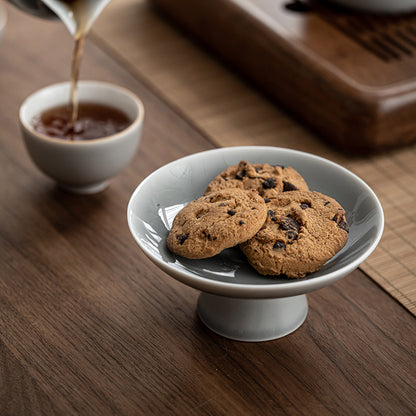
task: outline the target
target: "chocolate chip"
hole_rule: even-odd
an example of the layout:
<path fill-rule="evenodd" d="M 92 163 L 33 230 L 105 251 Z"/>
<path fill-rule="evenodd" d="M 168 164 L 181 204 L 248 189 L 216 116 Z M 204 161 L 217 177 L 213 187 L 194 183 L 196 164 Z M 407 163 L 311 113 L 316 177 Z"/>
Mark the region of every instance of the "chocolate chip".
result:
<path fill-rule="evenodd" d="M 306 209 L 311 207 L 312 206 L 308 203 L 301 203 L 300 206 L 302 210 L 306 210 Z"/>
<path fill-rule="evenodd" d="M 244 170 L 237 172 L 236 177 L 237 179 L 242 180 L 246 175 L 246 171 Z"/>
<path fill-rule="evenodd" d="M 339 228 L 340 228 L 348 233 L 349 233 L 349 227 L 346 221 L 345 221 L 341 219 L 338 224 L 337 224 Z"/>
<path fill-rule="evenodd" d="M 264 202 L 266 203 L 270 203 L 268 202 L 272 201 L 268 198 L 264 198 Z"/>
<path fill-rule="evenodd" d="M 328 206 L 326 205 L 330 204 L 330 201 L 326 201 L 324 204 L 324 206 Z"/>
<path fill-rule="evenodd" d="M 273 245 L 273 249 L 285 249 L 286 247 L 284 243 L 280 241 L 278 241 Z"/>
<path fill-rule="evenodd" d="M 277 219 L 275 215 L 275 212 L 272 210 L 268 210 L 268 214 L 267 214 L 271 219 L 273 221 L 277 221 Z"/>
<path fill-rule="evenodd" d="M 287 231 L 287 234 L 286 234 L 289 241 L 289 244 L 291 244 L 297 239 L 298 235 L 295 231 L 291 230 Z"/>
<path fill-rule="evenodd" d="M 335 214 L 333 218 L 332 217 L 332 221 L 336 222 L 338 227 L 347 232 L 348 234 L 349 230 L 349 227 L 345 220 L 343 220 L 342 216 L 339 214 Z"/>
<path fill-rule="evenodd" d="M 281 219 L 279 223 L 280 225 L 280 229 L 287 231 L 292 230 L 298 232 L 299 232 L 301 224 L 297 221 L 294 219 L 290 217 L 284 217 L 286 218 Z"/>
<path fill-rule="evenodd" d="M 182 245 L 183 245 L 186 240 L 189 236 L 189 234 L 180 234 L 181 235 L 177 235 L 176 239 L 177 237 L 178 240 L 181 246 Z"/>
<path fill-rule="evenodd" d="M 283 192 L 292 191 L 298 190 L 298 188 L 293 184 L 289 182 L 283 181 Z"/>
<path fill-rule="evenodd" d="M 244 221 L 240 220 L 239 223 L 239 225 L 243 225 L 244 223 Z"/>
<path fill-rule="evenodd" d="M 202 231 L 202 236 L 206 238 L 210 241 L 215 240 L 218 238 L 216 237 L 212 237 L 210 233 L 205 230 Z"/>
<path fill-rule="evenodd" d="M 227 214 L 231 216 L 235 215 L 236 212 L 233 210 L 231 209 L 227 211 Z"/>
<path fill-rule="evenodd" d="M 264 189 L 268 189 L 275 188 L 277 185 L 276 180 L 273 178 L 269 178 L 265 180 L 262 185 Z"/>

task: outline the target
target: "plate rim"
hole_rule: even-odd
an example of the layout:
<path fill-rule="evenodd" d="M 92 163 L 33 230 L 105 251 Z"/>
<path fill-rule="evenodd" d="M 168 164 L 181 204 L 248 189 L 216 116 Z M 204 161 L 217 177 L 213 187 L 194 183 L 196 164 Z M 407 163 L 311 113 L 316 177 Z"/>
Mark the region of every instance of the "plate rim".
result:
<path fill-rule="evenodd" d="M 156 169 L 140 182 L 133 192 L 129 200 L 127 208 L 127 219 L 130 232 L 138 245 L 147 257 L 161 269 L 175 279 L 199 290 L 221 295 L 245 298 L 264 298 L 293 296 L 319 289 L 339 280 L 353 271 L 373 252 L 380 240 L 384 230 L 384 214 L 382 206 L 377 196 L 368 184 L 357 175 L 339 164 L 321 156 L 306 152 L 289 148 L 269 146 L 234 146 L 206 150 L 181 157 L 166 164 Z M 361 184 L 371 197 L 377 211 L 378 220 L 377 224 L 378 232 L 368 248 L 350 263 L 335 271 L 330 272 L 322 276 L 317 276 L 312 278 L 272 284 L 254 284 L 218 281 L 200 276 L 188 271 L 174 268 L 147 249 L 136 235 L 132 223 L 133 205 L 142 188 L 160 172 L 177 164 L 184 164 L 188 160 L 207 154 L 240 152 L 251 151 L 255 149 L 261 151 L 283 152 L 313 159 L 318 162 L 322 162 L 340 170 L 345 174 Z"/>

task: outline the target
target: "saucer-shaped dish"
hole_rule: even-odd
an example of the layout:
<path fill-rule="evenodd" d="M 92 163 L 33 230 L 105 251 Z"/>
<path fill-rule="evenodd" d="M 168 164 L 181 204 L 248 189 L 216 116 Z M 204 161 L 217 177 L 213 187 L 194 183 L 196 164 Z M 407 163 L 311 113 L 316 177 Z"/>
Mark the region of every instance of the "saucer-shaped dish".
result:
<path fill-rule="evenodd" d="M 367 258 L 377 245 L 383 232 L 384 218 L 381 205 L 374 193 L 365 182 L 343 167 L 323 158 L 302 152 L 276 147 L 249 146 L 222 148 L 191 155 L 165 165 L 148 176 L 135 190 L 129 202 L 127 213 L 130 231 L 144 253 L 161 269 L 176 279 L 202 292 L 198 304 L 198 313 L 202 321 L 214 331 L 229 338 L 248 341 L 257 341 L 278 338 L 293 331 L 303 323 L 307 313 L 307 302 L 305 294 L 333 283 L 352 272 Z M 350 228 L 348 241 L 345 247 L 324 265 L 320 270 L 301 279 L 277 278 L 262 276 L 253 269 L 238 248 L 229 249 L 210 259 L 192 260 L 173 255 L 167 248 L 166 239 L 175 216 L 187 203 L 203 195 L 208 183 L 223 170 L 242 160 L 247 160 L 252 163 L 265 163 L 291 166 L 303 176 L 312 191 L 317 191 L 336 199 L 346 211 L 346 218 Z"/>

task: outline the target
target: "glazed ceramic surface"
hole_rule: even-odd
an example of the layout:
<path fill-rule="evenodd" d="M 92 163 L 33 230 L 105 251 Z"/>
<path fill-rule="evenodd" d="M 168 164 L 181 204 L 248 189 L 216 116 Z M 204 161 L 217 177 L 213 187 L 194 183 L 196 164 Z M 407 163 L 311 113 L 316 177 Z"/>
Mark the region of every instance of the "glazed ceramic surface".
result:
<path fill-rule="evenodd" d="M 128 165 L 134 156 L 140 140 L 144 116 L 144 110 L 142 102 L 131 92 L 118 86 L 106 83 L 93 81 L 80 81 L 78 85 L 79 101 L 110 105 L 124 112 L 132 121 L 131 125 L 119 133 L 102 138 L 84 141 L 71 141 L 52 138 L 34 131 L 32 120 L 44 111 L 57 106 L 69 103 L 70 91 L 70 82 L 49 86 L 36 92 L 26 99 L 20 109 L 19 117 L 22 133 L 27 150 L 35 165 L 48 176 L 55 180 L 62 187 L 70 191 L 78 193 L 95 193 L 107 187 L 108 181 Z"/>
<path fill-rule="evenodd" d="M 241 298 L 276 298 L 301 295 L 328 285 L 342 278 L 354 270 L 373 251 L 382 235 L 384 220 L 382 208 L 374 192 L 358 177 L 344 168 L 328 160 L 310 154 L 283 148 L 250 146 L 217 149 L 187 156 L 160 168 L 144 180 L 133 193 L 128 206 L 128 221 L 131 232 L 138 244 L 147 256 L 159 267 L 174 278 L 201 291 L 223 296 Z M 173 255 L 166 247 L 166 239 L 173 220 L 178 211 L 189 202 L 203 195 L 207 184 L 226 167 L 237 163 L 244 159 L 254 163 L 279 164 L 295 168 L 306 180 L 311 190 L 323 193 L 336 199 L 346 209 L 346 217 L 350 227 L 349 239 L 345 247 L 330 260 L 318 271 L 305 278 L 296 280 L 261 276 L 249 264 L 238 248 L 229 249 L 212 258 L 199 260 L 190 260 Z"/>

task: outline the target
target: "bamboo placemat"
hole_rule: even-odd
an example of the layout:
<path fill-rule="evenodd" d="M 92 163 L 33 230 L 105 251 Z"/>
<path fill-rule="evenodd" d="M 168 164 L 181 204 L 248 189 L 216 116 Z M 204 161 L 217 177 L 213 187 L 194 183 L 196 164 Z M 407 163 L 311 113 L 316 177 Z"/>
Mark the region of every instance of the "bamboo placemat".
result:
<path fill-rule="evenodd" d="M 412 313 L 416 314 L 416 146 L 365 159 L 348 158 L 327 146 L 295 120 L 290 117 L 222 65 L 214 58 L 160 18 L 144 0 L 117 0 L 110 4 L 96 23 L 92 35 L 97 42 L 119 56 L 128 68 L 159 92 L 173 106 L 207 135 L 219 146 L 254 145 L 268 145 L 293 148 L 326 157 L 350 169 L 368 183 L 380 198 L 385 214 L 385 231 L 379 246 L 360 268 Z"/>

